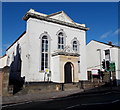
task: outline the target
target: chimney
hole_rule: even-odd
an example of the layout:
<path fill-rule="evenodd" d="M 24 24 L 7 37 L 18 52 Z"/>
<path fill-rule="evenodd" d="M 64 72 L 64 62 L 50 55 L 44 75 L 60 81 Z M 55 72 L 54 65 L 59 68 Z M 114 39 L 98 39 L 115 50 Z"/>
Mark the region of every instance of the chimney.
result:
<path fill-rule="evenodd" d="M 110 41 L 107 43 L 110 45 L 112 45 L 112 42 Z"/>

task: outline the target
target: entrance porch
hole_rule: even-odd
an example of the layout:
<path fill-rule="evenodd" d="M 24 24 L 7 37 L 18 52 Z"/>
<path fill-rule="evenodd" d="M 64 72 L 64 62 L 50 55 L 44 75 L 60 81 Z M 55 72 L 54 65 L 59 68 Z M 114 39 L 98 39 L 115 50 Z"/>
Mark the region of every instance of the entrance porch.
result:
<path fill-rule="evenodd" d="M 80 69 L 79 64 L 79 58 L 78 56 L 62 55 L 55 55 L 57 56 L 53 56 L 52 59 L 51 63 L 52 67 L 51 69 L 52 71 L 51 76 L 52 74 L 51 79 L 52 82 L 61 83 L 72 83 L 79 82 L 78 74 L 79 72 L 79 67 Z"/>

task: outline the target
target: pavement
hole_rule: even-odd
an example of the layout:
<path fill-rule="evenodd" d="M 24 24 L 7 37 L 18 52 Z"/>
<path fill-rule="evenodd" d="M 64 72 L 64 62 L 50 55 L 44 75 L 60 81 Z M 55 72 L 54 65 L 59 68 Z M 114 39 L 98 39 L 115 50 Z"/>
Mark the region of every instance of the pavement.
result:
<path fill-rule="evenodd" d="M 94 93 L 98 93 L 107 91 L 107 92 L 112 90 L 113 92 L 113 90 L 120 91 L 120 87 L 111 87 L 113 88 L 107 87 L 98 87 L 100 88 L 88 89 L 76 89 L 70 90 L 72 89 L 63 91 L 45 92 L 47 91 L 39 93 L 33 93 L 35 94 L 31 93 L 32 94 L 28 93 L 30 94 L 19 95 L 7 96 L 2 97 L 2 105 L 7 105 L 11 104 L 22 103 L 36 101 L 41 101 L 50 100 L 54 100 L 54 99 L 68 96 L 81 93 L 87 93 L 85 94 Z"/>
<path fill-rule="evenodd" d="M 38 93 L 32 94 L 34 93 L 29 94 L 31 93 L 28 94 L 20 95 L 7 96 L 3 96 L 2 99 L 2 105 L 6 105 L 11 104 L 20 103 L 32 101 L 37 101 L 37 100 L 41 101 L 48 100 L 53 100 L 53 99 L 62 97 L 69 96 L 69 95 L 79 93 L 84 91 L 81 89 L 75 89 L 77 90 L 73 89 L 75 90 L 71 90 L 59 91 L 45 92 Z"/>

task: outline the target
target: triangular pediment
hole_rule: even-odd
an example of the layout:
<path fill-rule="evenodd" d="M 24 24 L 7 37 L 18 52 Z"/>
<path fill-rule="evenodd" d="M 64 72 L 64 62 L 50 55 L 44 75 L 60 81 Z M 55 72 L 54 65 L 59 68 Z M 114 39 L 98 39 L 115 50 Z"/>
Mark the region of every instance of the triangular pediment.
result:
<path fill-rule="evenodd" d="M 30 9 L 25 15 L 23 18 L 24 20 L 28 20 L 30 17 L 34 17 L 35 18 L 44 20 L 49 21 L 56 23 L 61 23 L 59 24 L 70 26 L 71 28 L 71 26 L 76 28 L 85 30 L 89 30 L 89 28 L 87 28 L 86 29 L 85 24 L 80 24 L 73 21 L 64 11 L 60 11 L 49 15 L 38 12 L 33 9 Z M 63 22 L 60 22 L 61 21 Z"/>
<path fill-rule="evenodd" d="M 47 17 L 55 19 L 66 22 L 75 24 L 75 22 L 63 11 L 59 11 L 61 12 L 54 13 L 47 16 Z"/>

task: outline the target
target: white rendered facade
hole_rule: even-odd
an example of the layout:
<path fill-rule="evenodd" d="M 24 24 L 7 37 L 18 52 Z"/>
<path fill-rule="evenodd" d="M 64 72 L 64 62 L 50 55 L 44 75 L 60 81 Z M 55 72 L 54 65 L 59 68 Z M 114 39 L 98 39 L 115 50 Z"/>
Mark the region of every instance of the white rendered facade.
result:
<path fill-rule="evenodd" d="M 15 64 L 14 69 L 13 75 L 16 70 L 16 74 L 19 69 L 15 69 L 15 68 L 19 68 L 19 65 L 21 65 L 21 77 L 25 77 L 25 82 L 39 82 L 50 81 L 58 83 L 66 83 L 65 80 L 65 65 L 69 67 L 70 67 L 70 72 L 71 81 L 69 82 L 77 82 L 80 80 L 87 80 L 86 58 L 86 32 L 89 28 L 86 28 L 84 24 L 79 24 L 72 21 L 63 11 L 55 13 L 56 14 L 47 15 L 36 12 L 32 9 L 22 18 L 27 21 L 26 22 L 26 32 L 25 32 L 7 49 L 6 53 L 10 60 L 11 61 L 7 62 L 8 66 L 11 66 L 12 62 Z M 19 63 L 17 59 L 21 59 Z"/>
<path fill-rule="evenodd" d="M 100 42 L 93 40 L 91 41 L 87 44 L 86 50 L 87 50 L 86 54 L 87 52 L 87 71 L 92 71 L 92 69 L 99 69 L 103 70 L 102 67 L 102 63 L 103 59 L 107 59 L 105 57 L 105 50 L 109 50 L 110 52 L 110 62 L 114 62 L 115 63 L 116 71 L 115 69 L 116 74 L 117 84 L 120 85 L 120 69 L 119 56 L 118 56 L 120 51 L 120 47 L 119 47 L 105 43 Z"/>
<path fill-rule="evenodd" d="M 7 56 L 5 54 L 4 56 L 0 58 L 0 68 L 2 68 L 6 66 L 7 64 L 6 65 L 7 61 L 6 63 L 7 59 Z"/>

